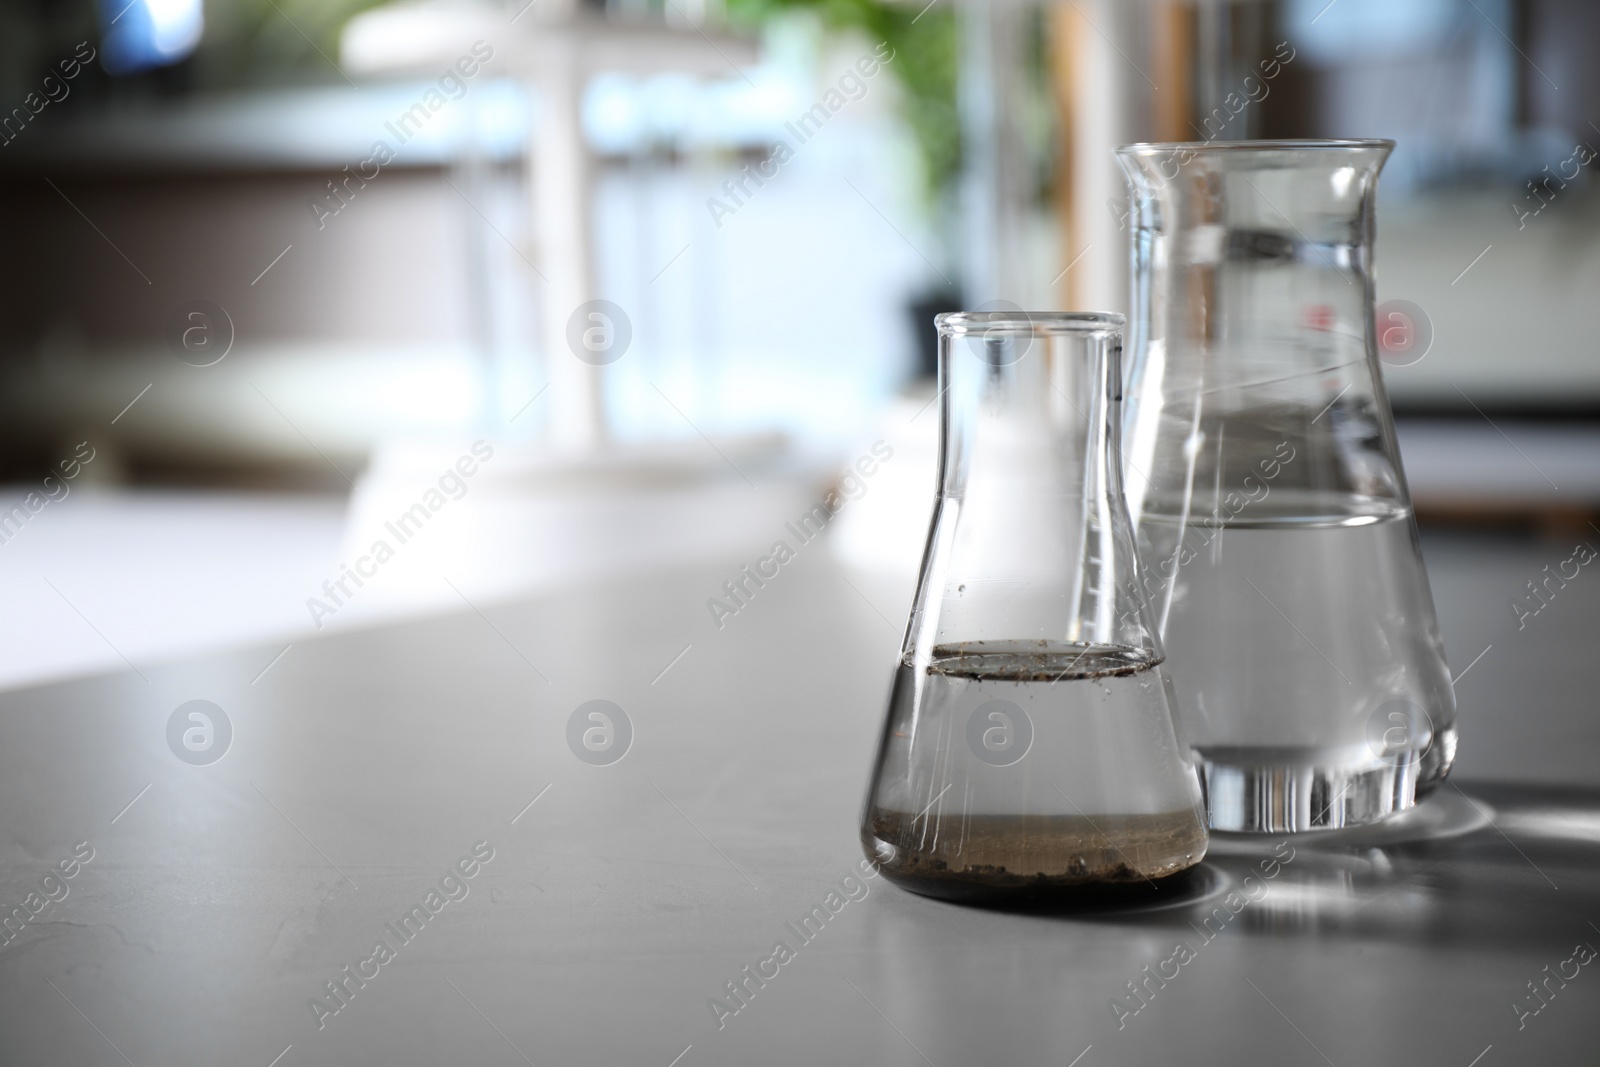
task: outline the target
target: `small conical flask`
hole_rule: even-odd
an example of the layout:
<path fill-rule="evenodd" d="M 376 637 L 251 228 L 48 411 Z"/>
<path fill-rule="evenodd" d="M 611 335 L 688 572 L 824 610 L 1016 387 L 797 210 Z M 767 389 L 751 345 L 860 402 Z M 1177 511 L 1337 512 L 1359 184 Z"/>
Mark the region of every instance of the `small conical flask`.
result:
<path fill-rule="evenodd" d="M 893 880 L 914 891 L 952 899 L 1020 898 L 1093 883 L 1146 882 L 1198 864 L 1208 844 L 1198 777 L 1175 734 L 1162 650 L 1148 615 L 1122 492 L 1119 460 L 1121 315 L 961 313 L 939 315 L 941 454 L 933 520 L 862 822 L 865 853 Z"/>
<path fill-rule="evenodd" d="M 1374 209 L 1378 176 L 1394 142 L 1373 140 L 1131 145 L 1117 152 L 1133 197 L 1133 325 L 1125 458 L 1128 501 L 1146 568 L 1144 578 L 1179 697 L 1176 726 L 1197 755 L 1214 830 L 1272 832 L 1351 826 L 1405 810 L 1442 781 L 1455 757 L 1455 704 L 1377 355 L 1373 263 Z"/>

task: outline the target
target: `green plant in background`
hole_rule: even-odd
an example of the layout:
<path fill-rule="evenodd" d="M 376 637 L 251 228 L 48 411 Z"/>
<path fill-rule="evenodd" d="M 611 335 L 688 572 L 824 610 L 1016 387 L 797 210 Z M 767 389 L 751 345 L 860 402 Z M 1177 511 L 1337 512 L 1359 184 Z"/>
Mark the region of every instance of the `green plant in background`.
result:
<path fill-rule="evenodd" d="M 875 42 L 883 41 L 895 50 L 896 60 L 889 68 L 903 89 L 904 115 L 919 148 L 929 193 L 934 200 L 949 192 L 960 168 L 961 151 L 957 107 L 957 31 L 952 6 L 947 4 L 919 10 L 917 6 L 876 0 L 725 0 L 728 17 L 735 25 L 755 27 L 775 17 L 796 12 L 812 12 L 828 30 L 861 32 Z M 330 60 L 337 62 L 338 33 L 351 17 L 387 0 L 207 0 L 208 44 L 203 61 L 206 82 L 220 85 L 277 82 L 315 73 L 328 77 Z"/>
<path fill-rule="evenodd" d="M 292 79 L 294 75 L 313 73 L 339 81 L 330 64 L 338 61 L 339 32 L 352 17 L 387 0 L 233 0 L 225 3 L 209 0 L 206 5 L 208 68 L 209 79 L 221 83 L 271 82 Z"/>
<path fill-rule="evenodd" d="M 896 61 L 889 67 L 904 89 L 905 117 L 918 143 L 930 192 L 935 198 L 949 189 L 960 169 L 961 152 L 957 106 L 957 43 L 955 19 L 950 4 L 925 9 L 877 0 L 725 0 L 729 18 L 734 24 L 755 25 L 779 14 L 797 11 L 813 11 L 829 29 L 860 31 L 875 41 L 887 42 L 895 51 Z"/>

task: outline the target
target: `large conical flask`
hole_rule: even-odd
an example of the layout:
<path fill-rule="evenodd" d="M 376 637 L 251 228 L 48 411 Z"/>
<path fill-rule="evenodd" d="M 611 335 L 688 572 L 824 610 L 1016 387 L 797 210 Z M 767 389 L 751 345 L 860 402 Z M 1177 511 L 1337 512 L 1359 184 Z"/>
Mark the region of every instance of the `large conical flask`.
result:
<path fill-rule="evenodd" d="M 1376 351 L 1372 259 L 1376 182 L 1393 144 L 1384 140 L 1127 145 L 1118 154 L 1133 194 L 1133 312 L 1125 461 L 1129 506 L 1147 568 L 1144 579 L 1178 692 L 1178 731 L 1199 757 L 1212 829 L 1243 831 L 1303 830 L 1368 823 L 1408 808 L 1443 779 L 1455 755 L 1454 700 Z"/>
<path fill-rule="evenodd" d="M 941 452 L 934 516 L 863 817 L 862 838 L 867 854 L 890 878 L 917 892 L 954 899 L 1022 897 L 1095 883 L 1152 881 L 1199 863 L 1208 845 L 1198 777 L 1176 737 L 1163 655 L 1145 605 L 1119 471 L 1121 316 L 1092 314 L 961 314 L 939 315 Z"/>

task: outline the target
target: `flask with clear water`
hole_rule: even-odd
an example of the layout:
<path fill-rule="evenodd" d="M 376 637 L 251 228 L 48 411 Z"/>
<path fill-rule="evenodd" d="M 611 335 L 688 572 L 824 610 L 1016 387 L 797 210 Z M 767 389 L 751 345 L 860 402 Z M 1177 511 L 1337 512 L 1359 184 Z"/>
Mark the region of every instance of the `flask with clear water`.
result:
<path fill-rule="evenodd" d="M 1197 775 L 1174 730 L 1166 666 L 1146 606 L 1119 469 L 1121 315 L 965 313 L 940 316 L 941 460 L 932 526 L 863 817 L 862 838 L 866 852 L 892 880 L 927 895 L 969 900 L 1058 894 L 1096 883 L 1151 882 L 1199 863 L 1208 842 Z"/>
<path fill-rule="evenodd" d="M 1212 829 L 1246 831 L 1306 830 L 1368 823 L 1408 808 L 1444 779 L 1455 753 L 1454 700 L 1377 357 L 1372 264 L 1376 183 L 1392 141 L 1308 141 L 1131 145 L 1118 150 L 1133 196 L 1133 319 L 1124 466 L 1130 511 L 1148 570 L 1144 579 L 1177 688 L 1179 733 L 1198 755 Z"/>

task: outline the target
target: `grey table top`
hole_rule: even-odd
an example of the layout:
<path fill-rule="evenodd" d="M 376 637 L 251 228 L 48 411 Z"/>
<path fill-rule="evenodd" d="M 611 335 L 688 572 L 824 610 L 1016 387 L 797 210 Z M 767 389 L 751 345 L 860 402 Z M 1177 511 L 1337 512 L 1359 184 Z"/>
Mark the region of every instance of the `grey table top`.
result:
<path fill-rule="evenodd" d="M 1582 784 L 1597 754 L 1591 727 L 1564 735 L 1565 785 L 1495 785 L 1493 760 L 1464 761 L 1467 777 L 1389 828 L 1291 841 L 1222 839 L 1188 883 L 1092 912 L 1020 914 L 943 905 L 861 876 L 855 825 L 898 637 L 900 608 L 840 572 L 820 550 L 800 558 L 719 632 L 703 604 L 738 566 L 673 573 L 298 644 L 262 673 L 279 649 L 262 648 L 0 695 L 0 898 L 28 918 L 0 952 L 0 1063 L 133 1064 L 678 1064 L 1114 1064 L 1193 1063 L 1480 1064 L 1595 1061 L 1600 967 L 1578 961 L 1600 936 L 1600 792 Z M 566 740 L 573 711 L 598 698 L 623 708 L 634 732 L 625 758 L 606 766 L 580 761 Z M 197 698 L 222 708 L 233 733 L 225 758 L 204 766 L 180 761 L 166 739 L 175 708 Z M 781 940 L 793 951 L 761 985 L 749 980 Z M 828 919 L 805 941 L 791 928 L 817 905 Z M 1487 680 L 1516 666 L 1509 651 L 1477 668 Z M 1534 705 L 1501 732 L 1538 729 Z M 1477 727 L 1464 699 L 1463 740 L 1472 753 Z M 731 1000 L 726 983 L 743 981 L 747 1003 Z"/>

